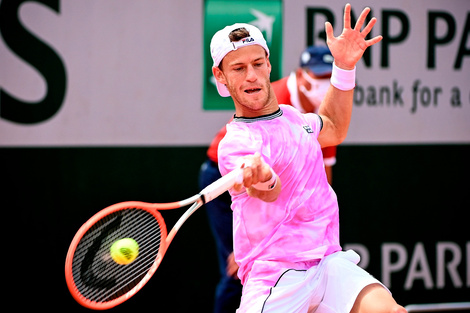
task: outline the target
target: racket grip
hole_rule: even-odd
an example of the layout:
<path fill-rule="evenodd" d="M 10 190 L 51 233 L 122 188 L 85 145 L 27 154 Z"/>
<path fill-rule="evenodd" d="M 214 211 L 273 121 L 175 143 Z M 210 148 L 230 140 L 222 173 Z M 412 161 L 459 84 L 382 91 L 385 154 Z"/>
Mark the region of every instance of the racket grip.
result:
<path fill-rule="evenodd" d="M 236 182 L 241 182 L 243 178 L 243 170 L 241 167 L 230 172 L 211 184 L 206 187 L 199 193 L 203 198 L 205 203 L 209 202 L 223 193 L 229 189 L 233 187 Z"/>

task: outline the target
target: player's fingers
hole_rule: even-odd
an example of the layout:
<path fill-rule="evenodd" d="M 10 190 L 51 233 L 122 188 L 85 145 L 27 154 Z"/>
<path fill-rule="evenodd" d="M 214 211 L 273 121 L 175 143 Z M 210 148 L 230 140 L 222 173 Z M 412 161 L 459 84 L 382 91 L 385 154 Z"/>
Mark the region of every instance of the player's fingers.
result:
<path fill-rule="evenodd" d="M 330 40 L 332 40 L 334 37 L 333 28 L 330 22 L 325 22 L 325 30 L 327 41 Z"/>
<path fill-rule="evenodd" d="M 259 152 L 256 152 L 253 157 L 253 162 L 255 167 L 254 170 L 255 174 L 253 180 L 255 184 L 258 183 L 263 180 L 264 171 L 265 163 Z"/>
<path fill-rule="evenodd" d="M 376 24 L 377 20 L 375 17 L 373 18 L 372 18 L 363 30 L 362 29 L 361 35 L 365 38 L 370 32 L 375 24 Z"/>
<path fill-rule="evenodd" d="M 378 36 L 377 36 L 371 39 L 366 41 L 367 46 L 371 46 L 381 41 L 383 37 L 380 35 Z"/>
<path fill-rule="evenodd" d="M 243 186 L 243 182 L 239 183 L 235 183 L 233 187 L 236 192 L 240 192 L 241 191 Z"/>
<path fill-rule="evenodd" d="M 367 7 L 361 12 L 361 14 L 358 19 L 354 28 L 355 30 L 360 31 L 364 23 L 366 18 L 370 11 L 370 9 L 371 8 Z"/>
<path fill-rule="evenodd" d="M 351 10 L 351 6 L 348 2 L 345 7 L 344 14 L 344 28 L 347 29 L 351 29 L 351 18 L 350 14 Z"/>
<path fill-rule="evenodd" d="M 266 163 L 260 155 L 258 155 L 256 159 L 257 169 L 257 182 L 263 182 L 268 181 L 272 177 L 270 165 Z"/>
<path fill-rule="evenodd" d="M 250 167 L 244 169 L 244 185 L 247 189 L 248 188 L 255 184 L 259 182 L 259 165 L 252 161 Z"/>
<path fill-rule="evenodd" d="M 249 187 L 251 184 L 251 168 L 249 167 L 245 167 L 243 170 L 243 184 L 245 187 Z"/>
<path fill-rule="evenodd" d="M 252 167 L 253 173 L 252 180 L 253 178 L 253 184 L 255 184 L 259 182 L 262 174 L 261 169 L 262 171 L 262 165 L 261 161 L 258 156 L 258 158 L 255 159 L 253 163 L 254 163 Z"/>

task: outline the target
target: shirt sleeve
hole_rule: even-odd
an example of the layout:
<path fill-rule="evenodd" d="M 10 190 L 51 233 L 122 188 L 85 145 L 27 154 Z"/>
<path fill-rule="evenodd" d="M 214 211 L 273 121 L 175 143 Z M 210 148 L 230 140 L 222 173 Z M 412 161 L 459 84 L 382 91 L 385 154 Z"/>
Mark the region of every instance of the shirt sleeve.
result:
<path fill-rule="evenodd" d="M 314 114 L 317 115 L 320 121 L 320 129 L 319 130 L 321 131 L 323 127 L 323 121 L 320 115 Z"/>
<path fill-rule="evenodd" d="M 323 121 L 320 115 L 319 115 L 315 113 L 306 113 L 305 112 L 304 117 L 307 121 L 307 122 L 310 126 L 311 127 L 313 132 L 316 136 L 318 139 L 319 134 L 323 127 Z"/>

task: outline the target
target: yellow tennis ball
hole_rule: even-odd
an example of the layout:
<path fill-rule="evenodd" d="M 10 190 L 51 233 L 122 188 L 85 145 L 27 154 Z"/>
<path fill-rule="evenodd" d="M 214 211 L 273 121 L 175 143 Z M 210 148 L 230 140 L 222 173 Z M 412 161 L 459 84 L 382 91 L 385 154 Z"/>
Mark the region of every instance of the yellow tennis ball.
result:
<path fill-rule="evenodd" d="M 139 245 L 134 239 L 130 238 L 123 238 L 113 243 L 110 249 L 110 253 L 113 260 L 117 263 L 123 265 L 129 264 L 134 261 L 137 257 L 139 252 Z"/>

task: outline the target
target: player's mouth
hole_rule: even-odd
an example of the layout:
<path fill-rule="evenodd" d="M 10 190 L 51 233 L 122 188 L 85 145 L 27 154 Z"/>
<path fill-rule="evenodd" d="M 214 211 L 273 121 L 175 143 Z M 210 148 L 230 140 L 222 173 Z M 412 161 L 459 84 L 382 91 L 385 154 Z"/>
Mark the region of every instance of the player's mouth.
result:
<path fill-rule="evenodd" d="M 247 88 L 249 89 L 245 89 L 244 92 L 248 94 L 253 94 L 257 93 L 261 91 L 261 88 Z"/>

